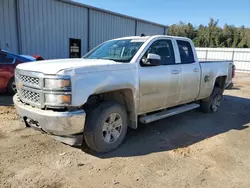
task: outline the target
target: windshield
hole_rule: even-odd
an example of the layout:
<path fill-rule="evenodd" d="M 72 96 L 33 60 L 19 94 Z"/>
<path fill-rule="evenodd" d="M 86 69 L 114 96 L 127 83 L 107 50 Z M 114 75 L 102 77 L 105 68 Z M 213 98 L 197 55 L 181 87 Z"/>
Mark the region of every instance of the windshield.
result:
<path fill-rule="evenodd" d="M 107 59 L 116 61 L 121 62 L 130 62 L 130 61 L 139 49 L 143 43 L 145 41 L 133 39 L 124 39 L 122 40 L 115 40 L 109 41 L 104 43 L 93 51 L 86 55 L 84 58 L 91 59 Z"/>

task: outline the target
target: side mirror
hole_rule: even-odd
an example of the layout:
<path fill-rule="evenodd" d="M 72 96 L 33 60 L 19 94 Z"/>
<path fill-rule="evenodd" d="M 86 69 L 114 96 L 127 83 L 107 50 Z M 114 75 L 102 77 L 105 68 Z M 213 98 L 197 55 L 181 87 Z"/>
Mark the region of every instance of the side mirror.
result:
<path fill-rule="evenodd" d="M 148 58 L 143 60 L 143 64 L 147 66 L 156 66 L 160 65 L 161 57 L 159 55 L 151 53 L 150 52 L 147 56 L 147 57 Z"/>

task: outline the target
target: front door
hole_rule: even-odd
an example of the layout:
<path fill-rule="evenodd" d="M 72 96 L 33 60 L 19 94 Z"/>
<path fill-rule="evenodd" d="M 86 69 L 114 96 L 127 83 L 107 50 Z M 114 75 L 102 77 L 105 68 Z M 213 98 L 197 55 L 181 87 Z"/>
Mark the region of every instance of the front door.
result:
<path fill-rule="evenodd" d="M 139 85 L 140 95 L 140 114 L 158 110 L 166 107 L 173 106 L 177 104 L 179 100 L 180 88 L 180 82 L 181 68 L 179 64 L 175 64 L 175 56 L 171 39 L 160 39 L 153 42 L 143 56 L 140 64 L 139 71 L 140 81 Z M 143 65 L 142 60 L 146 58 L 148 53 L 152 53 L 157 54 L 161 56 L 161 66 L 147 66 Z"/>

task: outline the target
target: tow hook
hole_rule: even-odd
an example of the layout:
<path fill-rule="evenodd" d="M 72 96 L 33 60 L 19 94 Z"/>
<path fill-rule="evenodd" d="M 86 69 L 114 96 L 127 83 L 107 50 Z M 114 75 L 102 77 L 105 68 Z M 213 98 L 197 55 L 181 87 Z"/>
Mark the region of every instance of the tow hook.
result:
<path fill-rule="evenodd" d="M 41 127 L 40 127 L 38 122 L 33 120 L 29 118 L 28 119 L 27 117 L 26 122 L 29 126 L 35 127 L 41 129 Z"/>

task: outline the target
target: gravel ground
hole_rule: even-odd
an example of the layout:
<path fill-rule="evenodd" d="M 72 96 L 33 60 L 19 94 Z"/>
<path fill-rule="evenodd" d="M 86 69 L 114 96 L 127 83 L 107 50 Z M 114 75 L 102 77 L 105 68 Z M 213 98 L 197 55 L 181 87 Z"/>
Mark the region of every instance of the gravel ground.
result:
<path fill-rule="evenodd" d="M 75 148 L 61 143 L 44 134 L 29 128 L 21 128 L 18 118 L 12 105 L 11 96 L 0 95 L 0 187 L 36 187 L 50 188 L 79 187 L 157 187 L 188 187 L 192 188 L 205 187 L 231 187 L 250 188 L 250 182 L 250 84 L 250 74 L 238 74 L 235 81 L 235 88 L 225 91 L 223 103 L 218 113 L 212 114 L 204 114 L 197 110 L 146 125 L 140 125 L 139 129 L 129 131 L 125 143 L 116 151 L 103 155 L 97 155 L 90 152 L 87 147 Z"/>

